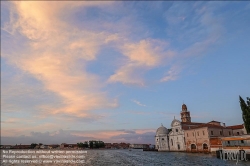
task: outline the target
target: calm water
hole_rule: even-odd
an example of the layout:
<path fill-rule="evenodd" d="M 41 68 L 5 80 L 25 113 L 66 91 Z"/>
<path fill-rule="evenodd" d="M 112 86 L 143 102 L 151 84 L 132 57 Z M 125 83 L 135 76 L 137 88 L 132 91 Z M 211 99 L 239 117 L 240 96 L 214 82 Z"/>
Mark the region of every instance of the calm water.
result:
<path fill-rule="evenodd" d="M 133 150 L 132 151 L 126 150 L 87 150 L 87 154 L 85 154 L 86 158 L 85 159 L 85 164 L 70 164 L 73 165 L 98 166 L 152 166 L 166 166 L 164 165 L 171 166 L 185 166 L 189 165 L 196 166 L 214 166 L 218 165 L 219 166 L 236 165 L 236 161 L 226 161 L 218 159 L 212 155 L 206 154 L 185 153 L 173 152 L 153 152 L 147 151 L 143 152 L 142 150 Z M 48 166 L 55 165 L 70 165 L 68 164 L 3 164 L 6 165 L 50 165 Z M 250 161 L 245 162 L 239 161 L 237 165 L 242 166 L 250 166 Z"/>
<path fill-rule="evenodd" d="M 183 166 L 192 165 L 203 166 L 201 165 L 208 166 L 212 166 L 216 165 L 220 166 L 225 165 L 236 165 L 236 161 L 226 161 L 218 159 L 212 155 L 204 154 L 185 153 L 173 152 L 152 152 L 148 151 L 144 152 L 141 150 L 131 150 L 133 151 L 125 150 L 106 150 L 102 151 L 88 151 L 88 155 L 86 157 L 86 165 L 90 166 L 91 165 L 104 165 L 108 166 L 110 165 L 114 166 L 121 165 L 131 165 L 138 166 L 142 165 L 149 166 L 154 165 L 159 166 L 164 165 L 171 166 Z M 245 162 L 239 161 L 237 165 L 248 166 L 250 165 L 250 162 Z"/>

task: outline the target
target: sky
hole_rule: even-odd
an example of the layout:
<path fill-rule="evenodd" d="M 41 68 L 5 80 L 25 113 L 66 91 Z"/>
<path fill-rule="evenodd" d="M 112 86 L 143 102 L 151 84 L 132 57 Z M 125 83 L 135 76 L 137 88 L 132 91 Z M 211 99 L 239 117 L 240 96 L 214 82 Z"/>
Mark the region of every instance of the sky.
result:
<path fill-rule="evenodd" d="M 250 2 L 196 1 L 192 2 L 150 1 L 96 1 L 92 2 L 86 1 L 1 1 L 1 144 L 64 143 L 74 143 L 92 140 L 101 140 L 107 142 L 147 143 L 154 144 L 155 131 L 162 124 L 169 129 L 173 118 L 180 119 L 181 106 L 184 102 L 190 112 L 192 121 L 205 123 L 215 120 L 231 125 L 243 124 L 241 108 L 239 102 L 239 95 L 244 99 L 250 96 L 249 81 L 250 61 Z"/>

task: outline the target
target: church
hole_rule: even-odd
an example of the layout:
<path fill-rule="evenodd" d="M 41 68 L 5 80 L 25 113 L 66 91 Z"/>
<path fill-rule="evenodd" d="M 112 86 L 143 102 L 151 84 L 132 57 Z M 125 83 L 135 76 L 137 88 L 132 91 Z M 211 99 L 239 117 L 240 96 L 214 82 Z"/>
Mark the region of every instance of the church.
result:
<path fill-rule="evenodd" d="M 180 114 L 181 116 L 181 121 L 178 120 L 174 118 L 171 124 L 171 130 L 169 130 L 165 127 L 162 125 L 157 129 L 155 139 L 155 148 L 159 150 L 157 151 L 185 151 L 186 149 L 186 144 L 185 139 L 184 130 L 189 128 L 195 126 L 203 124 L 204 123 L 195 123 L 191 122 L 190 112 L 187 110 L 187 106 L 184 104 L 182 106 L 182 110 Z"/>
<path fill-rule="evenodd" d="M 215 121 L 214 120 L 207 123 L 202 123 L 192 122 L 191 119 L 190 113 L 187 108 L 185 104 L 182 105 L 182 110 L 180 113 L 181 117 L 181 121 L 174 118 L 171 124 L 171 129 L 168 129 L 162 125 L 157 129 L 155 139 L 155 148 L 159 151 L 179 151 L 202 152 L 210 152 L 218 150 L 222 146 L 220 141 L 221 137 L 239 136 L 247 134 L 244 124 L 241 125 L 227 126 L 225 124 L 221 125 L 221 122 Z"/>

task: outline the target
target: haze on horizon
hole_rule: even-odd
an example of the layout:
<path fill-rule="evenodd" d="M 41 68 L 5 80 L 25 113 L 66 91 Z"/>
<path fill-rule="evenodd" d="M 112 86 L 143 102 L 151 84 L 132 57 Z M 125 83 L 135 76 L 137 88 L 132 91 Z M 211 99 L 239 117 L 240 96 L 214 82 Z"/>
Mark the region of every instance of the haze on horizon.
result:
<path fill-rule="evenodd" d="M 250 44 L 250 2 L 223 2 L 209 1 L 181 2 L 159 1 L 155 2 L 111 1 L 96 2 L 84 1 L 1 1 L 1 144 L 62 143 L 75 143 L 94 139 L 106 142 L 153 143 L 156 130 L 162 124 L 169 128 L 173 118 L 180 119 L 181 104 L 186 104 L 194 122 L 208 122 L 212 120 L 223 122 L 227 125 L 243 124 L 239 102 L 239 95 L 245 99 L 249 96 Z"/>

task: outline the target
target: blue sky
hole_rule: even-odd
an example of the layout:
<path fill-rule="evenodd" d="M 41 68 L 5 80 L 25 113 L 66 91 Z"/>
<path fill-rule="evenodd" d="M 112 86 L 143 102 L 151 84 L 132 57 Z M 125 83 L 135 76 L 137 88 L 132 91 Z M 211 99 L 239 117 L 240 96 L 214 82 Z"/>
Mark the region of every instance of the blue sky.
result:
<path fill-rule="evenodd" d="M 78 142 L 93 139 L 98 139 L 109 142 L 154 143 L 154 135 L 157 128 L 162 124 L 169 128 L 174 117 L 180 119 L 181 106 L 184 102 L 191 113 L 192 121 L 197 122 L 208 122 L 212 120 L 220 121 L 230 125 L 242 124 L 241 111 L 239 104 L 239 94 L 245 99 L 249 96 L 250 77 L 248 76 L 250 58 L 249 51 L 250 35 L 249 31 L 250 21 L 250 2 L 217 2 L 213 1 L 179 2 L 160 1 L 154 2 L 113 1 L 101 2 L 76 1 L 62 2 L 23 1 L 25 2 L 1 2 L 1 125 L 2 143 L 7 144 L 42 142 L 47 143 Z"/>

